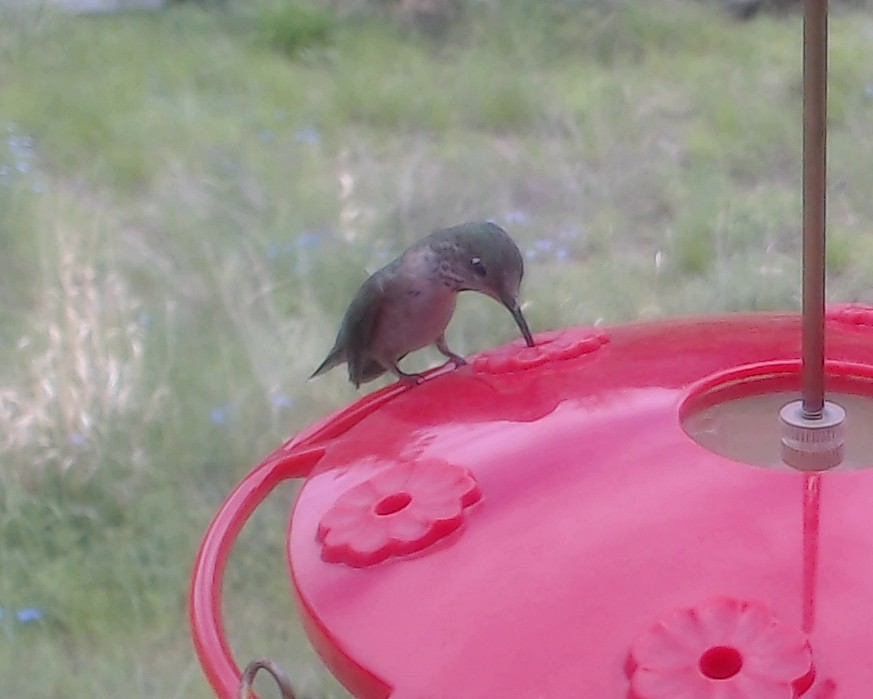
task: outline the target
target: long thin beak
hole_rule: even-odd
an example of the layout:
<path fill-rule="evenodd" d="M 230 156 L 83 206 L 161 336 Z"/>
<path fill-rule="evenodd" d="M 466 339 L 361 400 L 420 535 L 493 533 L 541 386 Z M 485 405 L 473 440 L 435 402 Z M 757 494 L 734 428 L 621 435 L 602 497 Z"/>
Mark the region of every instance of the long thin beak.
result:
<path fill-rule="evenodd" d="M 513 300 L 511 304 L 505 304 L 517 324 L 525 340 L 528 347 L 534 347 L 535 345 L 532 335 L 526 320 L 523 315 L 519 304 L 517 300 Z"/>

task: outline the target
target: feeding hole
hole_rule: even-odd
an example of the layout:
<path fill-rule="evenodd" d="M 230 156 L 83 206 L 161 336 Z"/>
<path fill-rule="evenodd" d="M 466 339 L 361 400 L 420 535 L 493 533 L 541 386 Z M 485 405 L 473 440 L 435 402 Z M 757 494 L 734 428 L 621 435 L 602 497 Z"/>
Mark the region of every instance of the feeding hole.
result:
<path fill-rule="evenodd" d="M 708 678 L 716 680 L 724 680 L 732 677 L 739 673 L 743 665 L 743 658 L 739 651 L 733 647 L 723 646 L 716 646 L 708 649 L 700 656 L 699 666 L 702 673 Z"/>
<path fill-rule="evenodd" d="M 381 516 L 391 515 L 403 509 L 409 505 L 412 500 L 411 494 L 404 492 L 399 492 L 387 496 L 381 499 L 375 506 L 374 510 L 376 515 Z"/>

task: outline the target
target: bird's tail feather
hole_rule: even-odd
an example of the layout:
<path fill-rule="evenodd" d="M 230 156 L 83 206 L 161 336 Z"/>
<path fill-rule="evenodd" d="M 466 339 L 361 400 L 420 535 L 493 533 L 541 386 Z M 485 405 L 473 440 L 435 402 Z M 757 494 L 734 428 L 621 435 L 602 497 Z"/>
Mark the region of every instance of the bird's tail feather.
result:
<path fill-rule="evenodd" d="M 345 357 L 343 352 L 336 348 L 334 348 L 317 368 L 310 376 L 308 380 L 311 380 L 325 373 L 331 369 L 345 361 Z"/>

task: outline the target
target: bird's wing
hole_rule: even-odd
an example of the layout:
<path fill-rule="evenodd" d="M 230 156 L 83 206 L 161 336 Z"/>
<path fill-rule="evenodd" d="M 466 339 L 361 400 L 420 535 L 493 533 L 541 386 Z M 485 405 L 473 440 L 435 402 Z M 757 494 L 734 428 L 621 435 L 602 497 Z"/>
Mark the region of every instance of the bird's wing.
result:
<path fill-rule="evenodd" d="M 383 314 L 387 299 L 384 280 L 370 277 L 352 301 L 347 312 L 348 322 L 344 323 L 345 335 L 343 342 L 351 382 L 357 387 L 362 383 L 373 379 L 384 373 L 385 369 L 377 370 L 375 363 L 369 351 L 375 339 L 380 319 Z"/>

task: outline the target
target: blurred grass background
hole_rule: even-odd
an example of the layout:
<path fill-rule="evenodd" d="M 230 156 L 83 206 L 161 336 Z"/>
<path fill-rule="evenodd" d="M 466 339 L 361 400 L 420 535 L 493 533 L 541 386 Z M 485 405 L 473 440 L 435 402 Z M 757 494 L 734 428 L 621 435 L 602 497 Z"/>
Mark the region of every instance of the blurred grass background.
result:
<path fill-rule="evenodd" d="M 175 3 L 160 11 L 74 17 L 32 0 L 0 0 L 0 553 L 0 676 L 9 697 L 57 699 L 212 697 L 194 657 L 186 623 L 186 587 L 199 538 L 226 492 L 265 454 L 302 426 L 356 398 L 341 369 L 314 383 L 304 381 L 329 348 L 346 303 L 365 276 L 433 228 L 488 217 L 510 229 L 526 254 L 525 310 L 533 329 L 740 310 L 797 309 L 799 301 L 801 26 L 798 14 L 764 14 L 747 23 L 736 22 L 715 3 L 695 0 L 489 0 L 448 2 L 449 15 L 409 15 L 416 3 L 274 0 Z M 835 5 L 831 21 L 829 294 L 832 300 L 873 302 L 873 15 L 868 4 Z M 228 568 L 227 618 L 238 659 L 270 654 L 289 671 L 303 697 L 346 697 L 321 667 L 294 620 L 282 544 L 294 486 L 282 486 L 256 514 Z M 485 298 L 463 298 L 448 335 L 452 347 L 467 354 L 516 337 L 510 316 Z M 439 359 L 425 351 L 406 365 L 420 368 Z"/>

